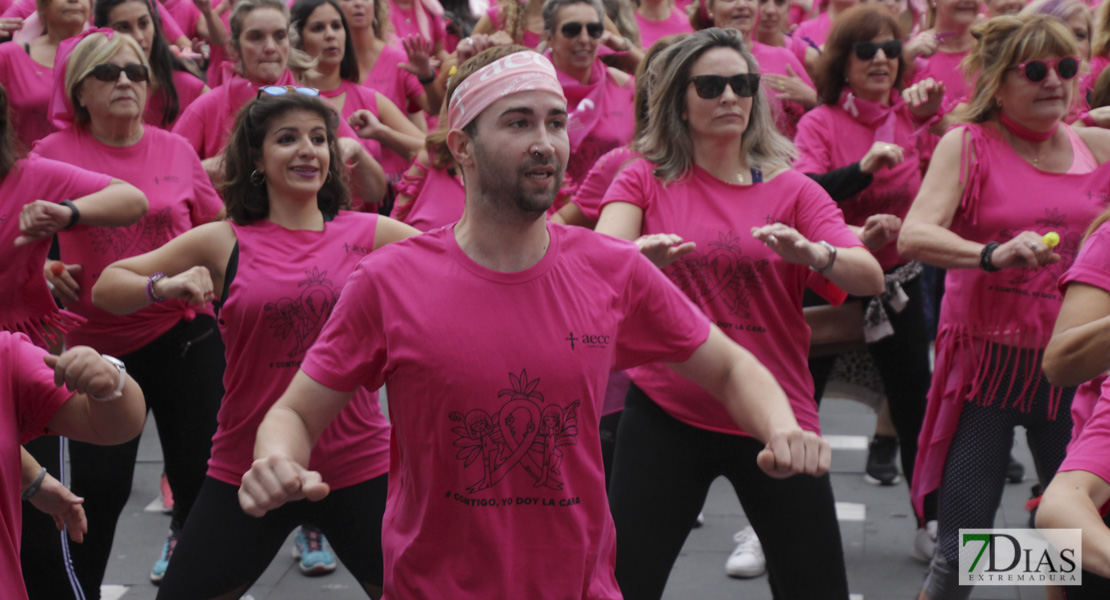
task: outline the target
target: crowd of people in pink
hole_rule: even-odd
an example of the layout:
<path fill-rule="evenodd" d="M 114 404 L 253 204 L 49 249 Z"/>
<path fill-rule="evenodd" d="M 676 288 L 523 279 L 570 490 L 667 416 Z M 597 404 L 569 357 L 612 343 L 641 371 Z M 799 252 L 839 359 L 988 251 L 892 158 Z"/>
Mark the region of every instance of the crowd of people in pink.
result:
<path fill-rule="evenodd" d="M 1012 452 L 1016 425 L 1024 427 L 1034 463 L 1029 530 L 1081 530 L 1082 585 L 1044 585 L 1047 599 L 1110 599 L 1110 69 L 1110 2 L 937 0 L 190 0 L 0 0 L 0 375 L 0 596 L 20 600 L 99 599 L 119 518 L 130 495 L 143 422 L 154 416 L 165 465 L 161 486 L 170 528 L 147 558 L 159 600 L 237 599 L 246 594 L 295 531 L 293 552 L 304 575 L 326 575 L 341 560 L 369 598 L 658 600 L 715 479 L 728 478 L 747 520 L 724 567 L 730 577 L 765 577 L 776 600 L 849 600 L 847 574 L 819 409 L 829 381 L 849 379 L 880 398 L 865 471 L 869 484 L 906 487 L 905 552 L 921 562 L 920 600 L 966 599 L 975 589 L 961 572 L 961 530 L 993 528 L 1006 481 L 1025 477 Z M 514 497 L 559 509 L 546 519 Z"/>

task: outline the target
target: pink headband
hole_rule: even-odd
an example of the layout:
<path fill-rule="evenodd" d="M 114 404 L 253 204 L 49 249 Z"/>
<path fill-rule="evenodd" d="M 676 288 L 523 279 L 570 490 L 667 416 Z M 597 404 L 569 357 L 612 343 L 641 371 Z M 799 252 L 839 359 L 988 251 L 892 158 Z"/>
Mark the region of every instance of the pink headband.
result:
<path fill-rule="evenodd" d="M 68 59 L 77 45 L 93 34 L 101 33 L 109 40 L 117 33 L 112 29 L 104 28 L 88 29 L 78 35 L 63 40 L 59 45 L 56 55 L 54 66 L 54 86 L 48 109 L 48 115 L 55 127 L 59 129 L 64 129 L 72 125 L 75 121 L 75 110 L 65 84 L 66 75 L 68 70 Z"/>
<path fill-rule="evenodd" d="M 462 129 L 492 104 L 509 95 L 527 91 L 548 92 L 567 102 L 552 63 L 541 54 L 531 51 L 513 53 L 483 67 L 468 77 L 455 89 L 448 108 L 448 129 Z"/>

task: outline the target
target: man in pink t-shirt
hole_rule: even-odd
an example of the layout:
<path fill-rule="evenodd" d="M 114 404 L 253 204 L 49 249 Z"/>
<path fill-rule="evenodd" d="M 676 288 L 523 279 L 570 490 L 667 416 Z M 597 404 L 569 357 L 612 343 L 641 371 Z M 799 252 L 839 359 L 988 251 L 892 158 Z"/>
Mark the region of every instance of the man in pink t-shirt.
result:
<path fill-rule="evenodd" d="M 307 466 L 313 441 L 359 387 L 389 386 L 392 430 L 389 495 L 382 533 L 386 598 L 581 598 L 615 600 L 621 597 L 614 575 L 615 533 L 606 498 L 598 428 L 609 371 L 660 360 L 704 386 L 727 406 L 737 423 L 768 444 L 757 462 L 775 477 L 828 471 L 828 443 L 799 427 L 781 389 L 762 365 L 718 330 L 633 245 L 585 230 L 548 224 L 544 217 L 560 186 L 569 153 L 566 103 L 553 67 L 542 55 L 495 47 L 462 66 L 449 92 L 447 146 L 464 173 L 466 208 L 460 221 L 376 252 L 361 263 L 298 374 L 258 429 L 254 463 L 238 494 L 246 513 L 259 516 L 292 499 L 325 497 L 329 485 Z"/>
<path fill-rule="evenodd" d="M 134 438 L 142 429 L 146 412 L 142 392 L 116 359 L 100 355 L 88 347 L 75 347 L 58 356 L 49 355 L 23 334 L 0 331 L 0 439 L 5 441 L 0 447 L 0 532 L 0 586 L 4 599 L 19 600 L 27 598 L 20 567 L 21 504 L 18 490 L 22 490 L 22 499 L 28 499 L 36 493 L 45 476 L 44 468 L 33 481 L 23 481 L 20 466 L 20 445 L 43 434 L 61 434 L 76 440 L 105 445 L 119 444 Z"/>

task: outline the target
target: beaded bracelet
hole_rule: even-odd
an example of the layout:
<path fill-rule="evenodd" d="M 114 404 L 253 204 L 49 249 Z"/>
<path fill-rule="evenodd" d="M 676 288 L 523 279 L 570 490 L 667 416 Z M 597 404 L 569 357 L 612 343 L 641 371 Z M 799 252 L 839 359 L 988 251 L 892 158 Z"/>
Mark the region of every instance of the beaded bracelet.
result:
<path fill-rule="evenodd" d="M 147 298 L 153 303 L 157 303 L 165 301 L 166 297 L 162 297 L 155 295 L 154 286 L 156 282 L 167 277 L 163 273 L 159 272 L 151 275 L 148 279 L 146 290 Z"/>
<path fill-rule="evenodd" d="M 992 259 L 993 252 L 1001 245 L 995 241 L 991 241 L 984 246 L 981 252 L 979 267 L 986 272 L 995 272 L 1001 270 L 993 264 Z"/>

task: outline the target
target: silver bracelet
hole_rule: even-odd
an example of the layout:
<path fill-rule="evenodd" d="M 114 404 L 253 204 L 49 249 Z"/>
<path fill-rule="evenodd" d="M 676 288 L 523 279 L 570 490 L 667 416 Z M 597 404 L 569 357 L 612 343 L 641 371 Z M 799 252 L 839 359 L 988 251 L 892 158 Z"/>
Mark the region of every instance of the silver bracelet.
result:
<path fill-rule="evenodd" d="M 47 473 L 47 469 L 43 466 L 35 480 L 21 493 L 22 500 L 27 501 L 31 499 L 39 490 Z"/>
<path fill-rule="evenodd" d="M 816 242 L 826 248 L 829 252 L 829 258 L 827 263 L 821 268 L 817 268 L 810 266 L 809 268 L 814 271 L 821 274 L 827 274 L 833 267 L 836 261 L 837 255 L 837 249 L 826 241 L 822 240 L 823 241 Z"/>

